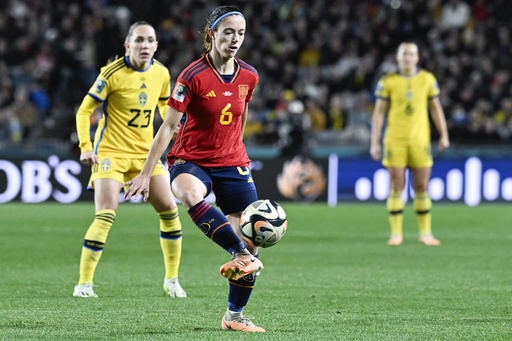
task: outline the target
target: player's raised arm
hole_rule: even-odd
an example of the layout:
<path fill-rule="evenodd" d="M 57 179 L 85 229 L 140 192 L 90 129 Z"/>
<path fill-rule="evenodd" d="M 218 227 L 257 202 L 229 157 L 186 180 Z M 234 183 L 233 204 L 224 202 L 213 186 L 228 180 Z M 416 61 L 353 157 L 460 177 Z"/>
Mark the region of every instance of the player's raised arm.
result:
<path fill-rule="evenodd" d="M 147 201 L 149 194 L 149 186 L 151 175 L 155 166 L 168 146 L 179 122 L 183 114 L 175 109 L 170 107 L 169 107 L 166 114 L 165 119 L 159 129 L 152 143 L 147 157 L 141 173 L 131 180 L 123 184 L 123 186 L 129 186 L 125 193 L 124 198 L 128 199 L 134 194 L 136 200 L 141 193 L 143 195 L 144 201 Z"/>

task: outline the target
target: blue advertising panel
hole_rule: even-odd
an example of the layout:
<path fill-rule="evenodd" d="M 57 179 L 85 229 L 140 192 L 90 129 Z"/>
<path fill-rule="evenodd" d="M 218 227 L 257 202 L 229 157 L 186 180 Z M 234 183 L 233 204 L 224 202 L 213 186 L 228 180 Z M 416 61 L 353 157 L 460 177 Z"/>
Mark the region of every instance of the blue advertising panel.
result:
<path fill-rule="evenodd" d="M 429 185 L 429 192 L 433 201 L 463 202 L 469 206 L 475 206 L 483 202 L 512 201 L 512 160 L 501 158 L 497 159 L 477 157 L 436 160 Z M 381 201 L 386 200 L 389 189 L 389 175 L 380 163 L 374 161 L 367 157 L 362 157 L 351 159 L 341 159 L 336 155 L 331 155 L 329 159 L 329 178 L 328 199 L 329 205 L 335 205 L 339 202 L 348 201 Z M 404 202 L 415 196 L 410 186 L 409 173 L 406 172 L 407 185 L 402 194 Z"/>

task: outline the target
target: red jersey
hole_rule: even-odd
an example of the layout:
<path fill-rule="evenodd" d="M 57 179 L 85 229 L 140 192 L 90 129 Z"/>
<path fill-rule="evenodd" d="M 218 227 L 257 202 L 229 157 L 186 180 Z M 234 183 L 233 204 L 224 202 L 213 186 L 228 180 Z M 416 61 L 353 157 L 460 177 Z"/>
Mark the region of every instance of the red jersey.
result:
<path fill-rule="evenodd" d="M 186 67 L 178 78 L 168 103 L 173 108 L 186 114 L 186 119 L 180 128 L 175 142 L 167 157 L 170 166 L 175 159 L 180 158 L 207 167 L 215 167 L 248 166 L 250 161 L 241 137 L 242 116 L 246 105 L 252 98 L 253 91 L 259 80 L 257 70 L 240 59 L 235 57 L 237 68 L 230 81 L 226 81 L 214 67 L 208 54 Z"/>

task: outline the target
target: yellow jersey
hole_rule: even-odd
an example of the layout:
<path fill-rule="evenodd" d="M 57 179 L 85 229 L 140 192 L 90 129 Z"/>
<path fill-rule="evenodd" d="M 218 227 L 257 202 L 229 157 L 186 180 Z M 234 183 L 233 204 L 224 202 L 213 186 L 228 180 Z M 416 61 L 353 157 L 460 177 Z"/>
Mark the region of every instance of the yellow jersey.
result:
<path fill-rule="evenodd" d="M 166 111 L 166 103 L 170 96 L 170 75 L 168 69 L 161 63 L 153 59 L 150 66 L 146 70 L 140 71 L 135 69 L 131 66 L 127 57 L 118 59 L 103 67 L 96 81 L 87 94 L 97 101 L 103 103 L 103 114 L 95 134 L 93 151 L 97 154 L 107 154 L 117 157 L 146 158 L 154 136 L 153 125 L 155 111 L 160 102 L 160 115 L 164 118 Z M 86 98 L 77 113 L 77 128 L 82 152 L 91 149 L 89 134 L 90 127 L 82 117 L 92 114 L 90 100 Z"/>
<path fill-rule="evenodd" d="M 430 143 L 430 126 L 428 114 L 428 105 L 430 100 L 440 94 L 440 90 L 435 76 L 431 73 L 419 68 L 417 73 L 409 77 L 404 76 L 397 72 L 390 73 L 380 79 L 376 88 L 375 93 L 376 97 L 389 102 L 386 127 L 384 139 L 384 143 L 416 143 L 423 144 Z"/>

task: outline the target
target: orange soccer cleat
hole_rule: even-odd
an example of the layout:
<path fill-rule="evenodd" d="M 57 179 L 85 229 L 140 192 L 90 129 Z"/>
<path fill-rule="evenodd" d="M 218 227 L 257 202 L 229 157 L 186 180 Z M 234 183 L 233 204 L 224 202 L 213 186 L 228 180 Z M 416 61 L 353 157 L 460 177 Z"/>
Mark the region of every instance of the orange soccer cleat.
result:
<path fill-rule="evenodd" d="M 263 267 L 262 262 L 257 258 L 251 255 L 244 255 L 234 259 L 227 263 L 221 266 L 220 271 L 221 275 L 229 279 L 236 280 L 249 274 L 255 273 L 257 274 Z"/>
<path fill-rule="evenodd" d="M 229 330 L 249 332 L 265 332 L 265 329 L 254 325 L 250 320 L 241 314 L 237 316 L 232 318 L 231 321 L 227 321 L 226 313 L 222 320 L 222 328 L 225 330 Z"/>

